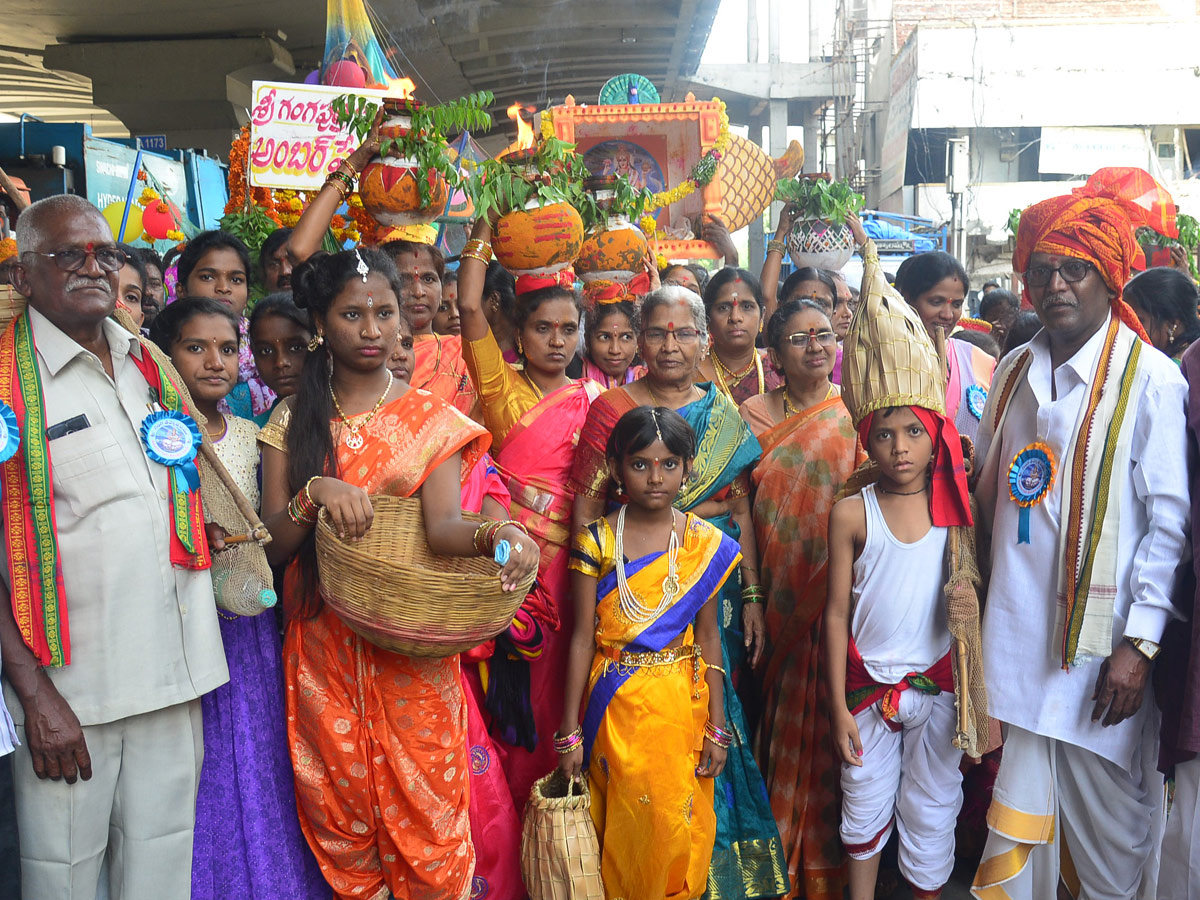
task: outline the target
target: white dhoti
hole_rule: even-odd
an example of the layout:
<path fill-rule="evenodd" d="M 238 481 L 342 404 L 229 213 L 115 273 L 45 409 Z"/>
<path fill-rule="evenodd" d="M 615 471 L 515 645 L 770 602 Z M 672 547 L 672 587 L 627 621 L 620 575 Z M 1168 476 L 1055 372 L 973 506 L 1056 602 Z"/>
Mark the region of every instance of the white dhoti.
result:
<path fill-rule="evenodd" d="M 1086 749 L 1006 725 L 1004 752 L 988 815 L 990 832 L 971 892 L 978 900 L 1045 900 L 1056 897 L 1060 878 L 1075 900 L 1151 900 L 1157 876 L 1157 852 L 1162 835 L 1163 777 L 1155 771 L 1156 724 L 1147 728 L 1130 772 Z"/>
<path fill-rule="evenodd" d="M 878 702 L 855 715 L 863 750 L 861 767 L 842 765 L 843 812 L 840 835 L 850 857 L 866 860 L 880 851 L 895 827 L 899 835 L 899 868 L 906 879 L 919 891 L 938 891 L 948 880 L 954 865 L 954 825 L 962 804 L 960 762 L 962 754 L 951 745 L 956 731 L 956 712 L 953 692 L 930 695 L 911 689 L 899 693 L 898 714 L 892 724 L 883 718 Z"/>
<path fill-rule="evenodd" d="M 199 699 L 109 723 L 82 728 L 92 764 L 93 778 L 70 785 L 64 781 L 39 780 L 34 773 L 23 728 L 19 729 L 22 745 L 14 755 L 14 781 L 22 866 L 22 893 L 26 900 L 92 900 L 98 896 L 119 900 L 186 900 L 191 894 L 191 868 L 196 795 L 203 752 L 203 732 Z"/>
<path fill-rule="evenodd" d="M 1176 766 L 1174 799 L 1166 822 L 1158 884 L 1157 900 L 1200 900 L 1200 836 L 1200 757 Z"/>

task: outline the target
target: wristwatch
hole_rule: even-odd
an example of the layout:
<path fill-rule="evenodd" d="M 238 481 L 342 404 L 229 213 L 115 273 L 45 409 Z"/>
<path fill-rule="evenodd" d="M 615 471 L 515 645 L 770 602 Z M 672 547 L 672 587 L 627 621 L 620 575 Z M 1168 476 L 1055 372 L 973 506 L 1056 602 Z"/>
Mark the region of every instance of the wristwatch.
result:
<path fill-rule="evenodd" d="M 1130 637 L 1126 636 L 1126 640 L 1133 645 L 1133 647 L 1149 661 L 1153 661 L 1159 653 L 1161 648 L 1159 644 L 1147 639 Z"/>

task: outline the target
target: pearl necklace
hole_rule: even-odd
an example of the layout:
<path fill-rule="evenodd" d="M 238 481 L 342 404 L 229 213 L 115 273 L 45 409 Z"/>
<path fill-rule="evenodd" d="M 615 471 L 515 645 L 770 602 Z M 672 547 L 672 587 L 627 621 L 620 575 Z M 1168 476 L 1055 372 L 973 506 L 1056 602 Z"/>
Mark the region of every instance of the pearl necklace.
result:
<path fill-rule="evenodd" d="M 673 603 L 679 591 L 680 586 L 677 572 L 678 538 L 674 524 L 675 511 L 672 510 L 671 533 L 667 550 L 668 562 L 668 572 L 662 583 L 662 598 L 656 606 L 652 608 L 645 605 L 629 586 L 626 576 L 624 562 L 624 528 L 627 505 L 623 505 L 618 513 L 615 550 L 618 591 L 618 606 L 621 613 L 628 621 L 638 624 L 642 624 L 653 620 Z"/>
<path fill-rule="evenodd" d="M 386 388 L 370 411 L 361 415 L 361 419 L 357 422 L 351 420 L 359 417 L 347 417 L 340 406 L 336 393 L 330 381 L 330 394 L 337 412 L 343 424 L 347 430 L 344 440 L 347 447 L 353 450 L 359 450 L 364 446 L 365 440 L 359 433 L 376 415 L 384 403 L 390 392 L 393 385 L 394 377 L 388 369 L 388 382 Z"/>

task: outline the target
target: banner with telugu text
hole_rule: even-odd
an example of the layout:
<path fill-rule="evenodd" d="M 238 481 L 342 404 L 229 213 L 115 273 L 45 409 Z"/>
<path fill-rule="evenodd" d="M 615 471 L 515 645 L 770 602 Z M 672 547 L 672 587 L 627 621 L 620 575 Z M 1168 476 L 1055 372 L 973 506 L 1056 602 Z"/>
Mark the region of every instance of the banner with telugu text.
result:
<path fill-rule="evenodd" d="M 252 186 L 297 190 L 319 190 L 331 170 L 358 146 L 359 139 L 347 129 L 339 126 L 330 105 L 331 101 L 351 90 L 343 87 L 255 81 L 253 85 L 253 103 L 250 125 L 249 176 Z M 355 95 L 380 100 L 386 95 L 385 90 L 353 89 Z"/>

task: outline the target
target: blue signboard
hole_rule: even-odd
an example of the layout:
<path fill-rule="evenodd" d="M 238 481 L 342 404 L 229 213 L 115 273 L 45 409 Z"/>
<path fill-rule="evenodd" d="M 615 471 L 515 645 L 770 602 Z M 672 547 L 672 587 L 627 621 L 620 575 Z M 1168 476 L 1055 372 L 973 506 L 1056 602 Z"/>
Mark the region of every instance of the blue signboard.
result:
<path fill-rule="evenodd" d="M 165 135 L 143 135 L 137 137 L 137 141 L 140 145 L 141 149 L 153 151 L 166 151 L 167 147 L 166 139 Z"/>

